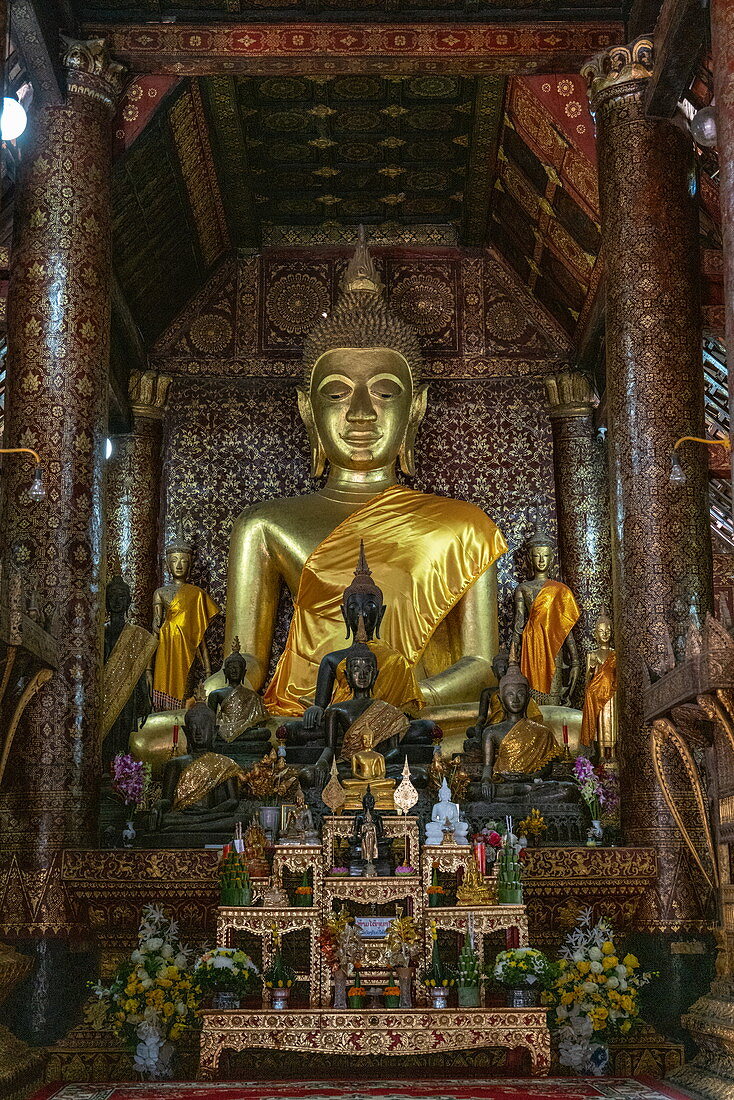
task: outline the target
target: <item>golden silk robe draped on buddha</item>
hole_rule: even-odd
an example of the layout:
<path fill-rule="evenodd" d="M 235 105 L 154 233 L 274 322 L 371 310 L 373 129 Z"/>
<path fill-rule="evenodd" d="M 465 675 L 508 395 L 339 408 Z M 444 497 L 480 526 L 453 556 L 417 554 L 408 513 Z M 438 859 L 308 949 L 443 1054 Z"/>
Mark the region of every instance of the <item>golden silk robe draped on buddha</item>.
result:
<path fill-rule="evenodd" d="M 499 747 L 493 769 L 493 775 L 510 774 L 525 774 L 532 775 L 540 771 L 551 761 L 563 755 L 563 751 L 558 744 L 551 729 L 543 723 L 525 718 L 515 724 L 503 739 Z"/>
<path fill-rule="evenodd" d="M 220 612 L 217 604 L 198 586 L 185 583 L 178 590 L 168 606 L 163 624 L 160 629 L 154 669 L 153 689 L 160 696 L 167 696 L 175 708 L 184 700 L 188 675 L 209 623 Z"/>
<path fill-rule="evenodd" d="M 546 695 L 550 693 L 556 668 L 556 659 L 568 635 L 580 616 L 580 611 L 571 590 L 561 582 L 547 579 L 534 599 L 528 619 L 522 634 L 521 671 L 535 691 Z"/>
<path fill-rule="evenodd" d="M 595 672 L 587 687 L 584 702 L 580 740 L 581 745 L 591 745 L 597 737 L 597 724 L 599 716 L 605 707 L 613 698 L 617 688 L 617 675 L 616 654 L 612 652 Z"/>
<path fill-rule="evenodd" d="M 206 752 L 191 762 L 182 772 L 177 782 L 172 809 L 178 811 L 194 806 L 222 783 L 233 778 L 244 780 L 244 772 L 234 760 L 218 753 Z"/>
<path fill-rule="evenodd" d="M 302 571 L 287 643 L 265 696 L 266 709 L 278 715 L 300 716 L 313 697 L 320 661 L 327 654 L 344 647 L 344 627 L 340 609 L 345 585 L 353 570 L 360 539 L 364 540 L 366 555 L 376 571 L 388 610 L 381 628 L 384 642 L 414 669 L 437 627 L 475 581 L 507 550 L 501 531 L 480 509 L 469 503 L 418 492 L 403 486 L 393 486 L 366 503 L 339 525 L 310 555 Z M 399 707 L 406 705 L 404 676 L 395 677 L 400 690 L 387 682 L 384 687 L 379 673 L 373 694 Z"/>

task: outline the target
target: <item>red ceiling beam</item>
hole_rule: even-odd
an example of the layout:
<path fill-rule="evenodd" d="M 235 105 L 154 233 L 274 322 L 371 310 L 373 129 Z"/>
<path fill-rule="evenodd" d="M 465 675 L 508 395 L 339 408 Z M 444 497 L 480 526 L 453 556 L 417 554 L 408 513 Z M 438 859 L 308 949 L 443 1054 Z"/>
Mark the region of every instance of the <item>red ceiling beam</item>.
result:
<path fill-rule="evenodd" d="M 159 73 L 184 76 L 207 76 L 221 73 L 255 75 L 291 73 L 315 75 L 344 72 L 395 75 L 418 72 L 457 73 L 469 75 L 497 75 L 578 71 L 582 63 L 594 54 L 625 39 L 622 23 L 563 23 L 545 22 L 533 24 L 446 24 L 364 25 L 315 23 L 187 25 L 179 24 L 85 25 L 83 34 L 107 38 L 113 56 L 127 65 L 132 73 Z"/>

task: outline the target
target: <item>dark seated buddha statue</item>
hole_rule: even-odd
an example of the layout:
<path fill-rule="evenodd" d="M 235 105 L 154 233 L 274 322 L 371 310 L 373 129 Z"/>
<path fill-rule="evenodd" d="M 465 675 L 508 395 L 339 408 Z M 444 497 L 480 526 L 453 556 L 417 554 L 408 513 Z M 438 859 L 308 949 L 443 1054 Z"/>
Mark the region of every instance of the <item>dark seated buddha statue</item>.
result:
<path fill-rule="evenodd" d="M 269 716 L 259 695 L 244 683 L 248 666 L 240 651 L 239 637 L 234 637 L 232 644 L 232 651 L 225 661 L 223 668 L 226 684 L 210 693 L 207 698 L 207 704 L 217 717 L 218 729 L 213 750 L 230 755 L 240 766 L 247 767 L 261 759 L 269 747 L 271 736 L 266 724 Z"/>
<path fill-rule="evenodd" d="M 385 759 L 387 775 L 392 779 L 400 772 L 407 752 L 410 762 L 410 749 L 415 744 L 429 743 L 430 734 L 423 729 L 424 723 L 412 720 L 398 708 L 382 699 L 373 698 L 373 689 L 378 677 L 377 657 L 364 641 L 365 633 L 360 620 L 356 641 L 346 653 L 345 674 L 351 697 L 331 704 L 324 712 L 319 730 L 314 730 L 310 746 L 312 755 L 310 760 L 296 760 L 290 749 L 286 748 L 288 763 L 305 763 L 300 776 L 302 786 L 322 790 L 329 777 L 332 761 L 336 758 L 344 775 L 351 774 L 348 761 L 368 748 L 366 734 L 369 730 L 369 749 L 380 747 L 379 755 Z M 385 777 L 374 775 L 384 784 Z"/>
<path fill-rule="evenodd" d="M 167 762 L 163 773 L 162 796 L 156 808 L 154 832 L 165 845 L 170 838 L 189 844 L 209 840 L 213 842 L 230 835 L 236 822 L 241 819 L 239 785 L 245 774 L 235 761 L 213 749 L 217 728 L 215 715 L 208 705 L 202 701 L 196 703 L 186 712 L 184 723 L 188 752 Z"/>
<path fill-rule="evenodd" d="M 499 685 L 499 695 L 507 718 L 500 723 L 486 726 L 483 733 L 483 747 L 484 765 L 481 778 L 482 795 L 488 801 L 527 794 L 538 780 L 546 779 L 550 774 L 553 761 L 563 755 L 551 728 L 542 721 L 528 718 L 527 713 L 531 686 L 516 664 L 510 664 Z M 565 790 L 566 784 L 552 784 Z"/>

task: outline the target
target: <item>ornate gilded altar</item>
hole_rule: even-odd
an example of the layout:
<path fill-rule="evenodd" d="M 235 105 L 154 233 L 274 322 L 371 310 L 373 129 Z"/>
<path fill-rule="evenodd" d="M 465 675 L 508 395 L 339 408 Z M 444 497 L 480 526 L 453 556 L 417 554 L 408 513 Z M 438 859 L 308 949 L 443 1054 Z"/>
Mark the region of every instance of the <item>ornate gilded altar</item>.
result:
<path fill-rule="evenodd" d="M 518 1010 L 494 1007 L 483 1009 L 434 1009 L 427 1007 L 427 993 L 421 986 L 415 990 L 419 1005 L 412 1009 L 338 1010 L 331 1008 L 331 975 L 317 943 L 323 921 L 342 905 L 353 915 L 378 910 L 383 917 L 408 911 L 420 928 L 421 940 L 417 967 L 427 966 L 431 952 L 431 924 L 434 920 L 439 936 L 454 934 L 461 937 L 472 922 L 479 958 L 483 964 L 487 938 L 498 933 L 507 947 L 528 943 L 528 923 L 524 905 L 498 905 L 429 907 L 429 890 L 433 873 L 448 877 L 467 869 L 475 854 L 468 845 L 420 845 L 420 824 L 417 817 L 385 817 L 385 835 L 404 855 L 404 864 L 415 869 L 413 874 L 367 877 L 329 873 L 339 862 L 340 844 L 354 833 L 353 814 L 326 818 L 321 846 L 278 846 L 273 855 L 273 875 L 280 882 L 286 873 L 309 876 L 314 893 L 312 907 L 218 907 L 217 941 L 220 946 L 234 946 L 244 941 L 263 969 L 272 963 L 277 935 L 282 949 L 300 953 L 293 993 L 298 989 L 302 1005 L 293 1005 L 285 1012 L 274 1012 L 269 1006 L 269 992 L 264 990 L 264 1007 L 225 1011 L 204 1010 L 199 1075 L 206 1079 L 216 1078 L 221 1052 L 259 1048 L 308 1052 L 397 1055 L 408 1053 L 471 1049 L 478 1045 L 528 1049 L 533 1074 L 547 1074 L 550 1062 L 550 1037 L 543 1009 Z M 389 984 L 391 971 L 384 939 L 367 937 L 364 941 L 360 981 L 377 988 Z"/>

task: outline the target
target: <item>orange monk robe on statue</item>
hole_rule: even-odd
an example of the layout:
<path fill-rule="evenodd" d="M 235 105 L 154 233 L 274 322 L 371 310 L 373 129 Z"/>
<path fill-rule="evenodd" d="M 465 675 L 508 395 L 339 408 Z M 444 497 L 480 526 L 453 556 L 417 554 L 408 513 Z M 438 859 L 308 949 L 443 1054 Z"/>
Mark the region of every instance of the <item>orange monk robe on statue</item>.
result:
<path fill-rule="evenodd" d="M 482 510 L 469 503 L 423 493 L 396 484 L 357 509 L 318 545 L 303 567 L 287 642 L 263 701 L 271 714 L 299 717 L 313 696 L 320 662 L 325 655 L 343 647 L 344 626 L 341 611 L 345 580 L 353 571 L 355 547 L 363 539 L 367 556 L 378 574 L 388 611 L 382 629 L 385 642 L 413 671 L 441 622 L 478 578 L 507 550 L 501 532 Z M 411 700 L 404 698 L 405 680 L 402 675 L 396 678 L 397 696 L 382 690 L 379 673 L 374 695 L 400 708 Z M 411 698 L 415 690 L 411 684 L 408 690 Z"/>
<path fill-rule="evenodd" d="M 568 635 L 580 616 L 580 611 L 571 590 L 561 582 L 549 579 L 545 581 L 533 602 L 530 613 L 522 634 L 521 671 L 534 690 L 542 694 L 549 694 L 556 669 L 556 659 Z"/>
<path fill-rule="evenodd" d="M 581 745 L 590 745 L 596 740 L 598 718 L 604 708 L 613 698 L 617 688 L 616 654 L 612 651 L 596 671 L 588 685 L 586 691 L 582 717 L 580 741 Z"/>
<path fill-rule="evenodd" d="M 188 675 L 209 623 L 220 612 L 217 604 L 198 586 L 184 583 L 177 591 L 167 608 L 165 618 L 160 630 L 155 660 L 153 685 L 154 691 L 166 695 L 173 701 L 185 699 Z"/>

